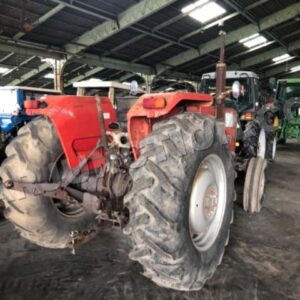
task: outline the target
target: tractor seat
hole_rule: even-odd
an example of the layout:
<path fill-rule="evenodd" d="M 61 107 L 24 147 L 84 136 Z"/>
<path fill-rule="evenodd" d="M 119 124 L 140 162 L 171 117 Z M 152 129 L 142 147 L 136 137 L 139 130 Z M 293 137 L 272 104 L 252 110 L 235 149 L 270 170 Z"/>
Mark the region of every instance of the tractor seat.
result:
<path fill-rule="evenodd" d="M 139 96 L 119 96 L 115 98 L 115 101 L 117 109 L 117 116 L 118 122 L 120 125 L 122 131 L 127 131 L 127 114 L 129 110 L 137 100 L 138 100 Z"/>

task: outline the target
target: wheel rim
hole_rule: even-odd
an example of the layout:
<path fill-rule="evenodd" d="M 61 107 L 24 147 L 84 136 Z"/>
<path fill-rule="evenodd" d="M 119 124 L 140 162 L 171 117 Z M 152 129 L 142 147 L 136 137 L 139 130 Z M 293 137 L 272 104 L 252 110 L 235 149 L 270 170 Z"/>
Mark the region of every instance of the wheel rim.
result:
<path fill-rule="evenodd" d="M 263 197 L 265 184 L 265 173 L 263 169 L 260 179 L 258 194 L 258 199 L 259 203 L 260 203 Z"/>
<path fill-rule="evenodd" d="M 277 147 L 277 137 L 275 136 L 273 141 L 272 152 L 272 160 L 275 160 L 276 153 Z"/>
<path fill-rule="evenodd" d="M 225 211 L 227 196 L 227 184 L 225 168 L 222 161 L 218 155 L 211 154 L 204 159 L 200 165 L 196 173 L 193 184 L 190 198 L 189 215 L 189 228 L 191 237 L 195 248 L 199 251 L 207 251 L 215 241 L 221 228 Z"/>
<path fill-rule="evenodd" d="M 263 159 L 265 158 L 266 148 L 266 137 L 265 130 L 262 128 L 260 131 L 259 137 L 258 140 L 258 144 L 257 157 L 263 158 Z"/>
<path fill-rule="evenodd" d="M 53 205 L 59 213 L 66 217 L 77 217 L 85 212 L 84 208 L 79 203 L 77 204 L 72 204 L 66 205 L 64 204 L 60 201 L 56 199 L 52 199 L 52 201 L 51 201 Z M 64 154 L 60 154 L 56 160 L 55 161 L 51 170 L 49 180 L 51 182 L 60 182 L 68 168 L 67 162 Z"/>

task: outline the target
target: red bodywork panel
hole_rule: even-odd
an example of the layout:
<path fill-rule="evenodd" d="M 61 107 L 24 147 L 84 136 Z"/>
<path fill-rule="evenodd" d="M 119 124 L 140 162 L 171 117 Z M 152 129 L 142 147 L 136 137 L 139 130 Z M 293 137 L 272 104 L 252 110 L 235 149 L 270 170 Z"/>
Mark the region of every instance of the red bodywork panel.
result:
<path fill-rule="evenodd" d="M 92 151 L 96 145 L 98 140 L 101 136 L 100 126 L 98 118 L 98 112 L 95 97 L 61 96 L 49 96 L 42 102 L 46 102 L 48 106 L 44 108 L 34 109 L 27 109 L 26 112 L 29 115 L 45 115 L 50 119 L 56 129 L 59 138 L 68 162 L 70 168 L 75 168 L 81 160 L 87 156 Z M 112 122 L 117 122 L 117 118 L 116 113 L 108 97 L 101 97 L 102 109 L 104 113 L 106 131 L 109 130 L 108 125 Z M 99 150 L 93 158 L 92 164 L 90 168 L 102 167 L 104 164 L 104 155 L 103 150 Z"/>
<path fill-rule="evenodd" d="M 43 102 L 47 103 L 46 108 L 26 108 L 27 115 L 45 115 L 50 119 L 56 130 L 68 162 L 69 167 L 73 169 L 77 166 L 82 159 L 86 158 L 94 148 L 101 135 L 98 112 L 95 97 L 63 96 L 48 96 Z M 129 111 L 127 115 L 128 124 L 127 124 L 129 139 L 135 159 L 138 158 L 140 149 L 139 146 L 141 140 L 151 133 L 153 124 L 162 119 L 181 112 L 182 110 L 210 115 L 215 115 L 215 107 L 212 106 L 213 102 L 213 98 L 207 94 L 172 92 L 174 93 L 156 94 L 147 94 L 140 97 Z M 106 131 L 111 131 L 108 126 L 112 122 L 117 122 L 116 112 L 113 107 L 108 97 L 101 97 L 102 109 L 104 114 Z M 159 109 L 145 109 L 143 106 L 143 100 L 148 97 L 164 97 L 166 101 L 166 107 Z M 88 168 L 91 169 L 102 167 L 105 162 L 105 154 L 103 149 L 99 149 L 89 163 Z M 233 126 L 225 129 L 226 135 L 229 136 L 231 149 L 233 152 L 235 148 L 236 126 L 236 118 Z M 225 109 L 229 112 L 236 116 L 236 112 L 232 109 Z"/>
<path fill-rule="evenodd" d="M 137 159 L 139 155 L 139 143 L 152 131 L 152 127 L 154 123 L 173 114 L 180 113 L 180 104 L 186 104 L 187 106 L 195 104 L 198 104 L 198 106 L 202 106 L 211 107 L 213 100 L 212 96 L 205 94 L 192 93 L 180 92 L 171 92 L 173 93 L 146 94 L 140 97 L 129 111 L 127 115 L 128 123 L 127 125 L 129 137 L 135 159 Z M 166 100 L 166 107 L 162 109 L 145 109 L 143 106 L 143 100 L 150 97 L 154 98 L 157 97 L 164 97 Z"/>
<path fill-rule="evenodd" d="M 152 131 L 152 127 L 154 123 L 172 115 L 180 112 L 180 107 L 184 107 L 186 111 L 199 113 L 216 116 L 215 106 L 213 106 L 213 97 L 207 94 L 190 93 L 178 92 L 174 92 L 172 93 L 143 95 L 133 106 L 128 113 L 127 117 L 128 121 L 128 133 L 135 159 L 137 159 L 140 153 L 139 143 Z M 233 123 L 231 127 L 225 128 L 225 132 L 229 139 L 231 152 L 235 150 L 236 136 L 237 135 L 236 130 L 237 114 L 234 109 L 225 108 L 225 113 L 230 113 L 233 117 Z M 164 109 L 144 109 L 142 100 L 150 96 L 153 97 L 165 97 L 167 105 Z"/>

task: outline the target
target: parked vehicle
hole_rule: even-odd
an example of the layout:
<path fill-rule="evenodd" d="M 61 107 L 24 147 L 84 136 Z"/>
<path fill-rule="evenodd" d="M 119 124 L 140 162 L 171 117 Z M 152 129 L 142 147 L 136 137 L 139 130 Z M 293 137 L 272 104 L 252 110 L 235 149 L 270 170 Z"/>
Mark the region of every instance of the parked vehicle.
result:
<path fill-rule="evenodd" d="M 223 89 L 224 59 L 222 55 L 217 67 L 217 89 L 215 99 L 212 95 L 184 92 L 143 94 L 128 111 L 126 121 L 126 130 L 118 123 L 119 103 L 114 104 L 107 96 L 48 96 L 32 108 L 28 102 L 26 113 L 31 116 L 43 116 L 28 123 L 19 130 L 18 135 L 7 147 L 8 158 L 2 163 L 0 175 L 4 185 L 3 192 L 7 218 L 12 222 L 23 237 L 41 246 L 52 248 L 74 248 L 94 235 L 96 222 L 105 222 L 120 226 L 132 242 L 131 259 L 139 262 L 144 268 L 144 275 L 160 286 L 180 290 L 199 290 L 213 274 L 220 263 L 229 240 L 230 225 L 233 221 L 233 203 L 235 199 L 234 180 L 236 176 L 234 165 L 248 169 L 245 187 L 247 198 L 247 211 L 254 212 L 260 211 L 264 185 L 265 159 L 252 155 L 243 155 L 244 151 L 236 151 L 238 111 L 231 107 L 224 107 L 225 94 Z M 224 36 L 222 35 L 222 50 L 224 54 Z"/>
<path fill-rule="evenodd" d="M 278 80 L 275 95 L 275 110 L 279 120 L 278 125 L 278 139 L 280 143 L 285 143 L 288 138 L 296 139 L 300 140 L 300 78 L 291 78 L 287 79 L 282 79 Z"/>
<path fill-rule="evenodd" d="M 227 97 L 224 104 L 228 107 L 232 107 L 238 111 L 238 134 L 237 138 L 238 144 L 236 151 L 244 151 L 239 155 L 250 157 L 259 157 L 273 161 L 275 159 L 276 151 L 276 137 L 274 125 L 274 116 L 271 110 L 267 108 L 261 96 L 260 84 L 258 75 L 256 73 L 248 71 L 226 71 L 226 85 Z M 202 92 L 213 94 L 216 92 L 216 76 L 214 72 L 210 73 L 202 74 L 201 89 Z"/>
<path fill-rule="evenodd" d="M 0 156 L 2 161 L 5 156 L 4 151 L 8 143 L 17 135 L 17 131 L 25 124 L 34 118 L 25 114 L 24 101 L 29 99 L 34 100 L 45 97 L 47 95 L 57 95 L 61 92 L 55 90 L 38 88 L 32 87 L 10 86 L 6 86 L 4 87 L 0 87 Z"/>

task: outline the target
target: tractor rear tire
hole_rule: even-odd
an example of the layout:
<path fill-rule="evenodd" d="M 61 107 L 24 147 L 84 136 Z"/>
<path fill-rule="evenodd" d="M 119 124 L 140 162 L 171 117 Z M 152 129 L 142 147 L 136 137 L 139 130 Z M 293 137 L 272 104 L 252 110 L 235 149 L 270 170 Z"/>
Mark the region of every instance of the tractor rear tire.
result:
<path fill-rule="evenodd" d="M 251 158 L 247 168 L 244 186 L 243 199 L 243 209 L 250 213 L 257 213 L 261 211 L 265 185 L 266 180 L 265 179 L 265 170 L 267 166 L 267 161 L 264 159 L 258 157 L 256 158 Z"/>
<path fill-rule="evenodd" d="M 38 245 L 49 248 L 63 248 L 67 247 L 70 241 L 70 235 L 72 231 L 81 231 L 91 229 L 94 221 L 94 216 L 80 209 L 72 214 L 62 213 L 54 204 L 53 200 L 43 196 L 37 196 L 3 188 L 2 193 L 5 206 L 5 215 L 7 219 L 13 223 L 16 229 L 20 232 L 21 236 Z M 42 182 L 49 182 L 51 171 L 57 159 L 62 153 L 62 149 L 55 130 L 51 122 L 47 119 L 43 118 L 39 118 L 29 123 L 20 129 L 16 138 L 7 146 L 6 151 L 7 157 L 1 165 L 0 175 L 4 183 L 9 179 L 16 181 L 31 183 Z"/>
<path fill-rule="evenodd" d="M 222 260 L 225 248 L 229 240 L 229 234 L 230 224 L 233 219 L 233 202 L 235 197 L 234 184 L 235 173 L 233 167 L 230 152 L 223 125 L 216 123 L 212 117 L 189 113 L 184 113 L 166 119 L 154 124 L 152 133 L 141 142 L 141 155 L 133 164 L 130 171 L 133 182 L 132 190 L 125 196 L 125 205 L 129 210 L 130 220 L 123 232 L 131 238 L 133 248 L 129 255 L 131 259 L 139 262 L 144 268 L 144 275 L 160 286 L 184 291 L 201 289 L 205 282 L 211 277 Z M 210 193 L 213 186 L 217 187 L 217 202 L 210 202 Z M 195 227 L 203 223 L 206 229 L 196 233 Z M 208 210 L 209 214 L 204 213 L 207 207 L 217 207 L 216 210 Z M 201 219 L 194 218 L 199 212 L 203 214 Z M 212 224 L 220 224 L 211 232 Z M 224 175 L 217 180 L 218 176 L 214 172 Z M 207 205 L 206 201 L 217 206 Z M 214 177 L 214 184 L 209 181 Z M 214 164 L 215 170 L 211 171 Z M 208 226 L 206 222 L 212 222 Z M 225 190 L 220 188 L 224 186 Z"/>

